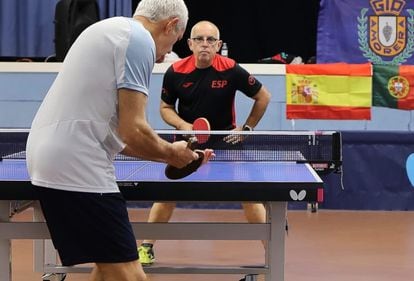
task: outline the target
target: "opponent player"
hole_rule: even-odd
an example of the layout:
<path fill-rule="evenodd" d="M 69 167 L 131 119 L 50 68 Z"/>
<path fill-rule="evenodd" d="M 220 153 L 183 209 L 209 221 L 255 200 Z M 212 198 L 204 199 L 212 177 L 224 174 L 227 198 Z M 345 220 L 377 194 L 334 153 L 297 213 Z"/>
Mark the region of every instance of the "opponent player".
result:
<path fill-rule="evenodd" d="M 162 118 L 165 122 L 179 130 L 192 130 L 192 122 L 199 117 L 205 117 L 209 122 L 212 130 L 253 130 L 265 112 L 270 99 L 270 93 L 263 85 L 232 59 L 223 57 L 217 54 L 222 44 L 217 26 L 208 21 L 201 21 L 194 25 L 191 31 L 191 36 L 188 40 L 188 45 L 193 55 L 172 64 L 165 74 L 163 84 L 160 109 Z M 242 126 L 236 126 L 234 102 L 237 89 L 255 101 L 248 117 Z M 154 203 L 149 216 L 148 222 L 169 222 L 176 204 L 174 203 Z M 264 223 L 266 214 L 263 204 L 255 203 L 244 203 L 242 204 L 248 223 Z M 155 240 L 144 240 L 139 249 L 140 262 L 144 265 L 150 265 L 155 261 L 153 246 Z"/>

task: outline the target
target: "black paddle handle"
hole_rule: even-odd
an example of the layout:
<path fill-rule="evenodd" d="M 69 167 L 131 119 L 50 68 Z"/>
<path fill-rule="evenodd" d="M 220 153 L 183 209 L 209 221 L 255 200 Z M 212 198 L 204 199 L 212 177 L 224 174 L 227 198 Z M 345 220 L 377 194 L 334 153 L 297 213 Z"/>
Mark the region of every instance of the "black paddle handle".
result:
<path fill-rule="evenodd" d="M 187 142 L 187 147 L 192 150 L 195 150 L 196 149 L 198 145 L 198 141 L 196 137 L 195 136 L 191 136 L 191 138 L 190 136 Z"/>

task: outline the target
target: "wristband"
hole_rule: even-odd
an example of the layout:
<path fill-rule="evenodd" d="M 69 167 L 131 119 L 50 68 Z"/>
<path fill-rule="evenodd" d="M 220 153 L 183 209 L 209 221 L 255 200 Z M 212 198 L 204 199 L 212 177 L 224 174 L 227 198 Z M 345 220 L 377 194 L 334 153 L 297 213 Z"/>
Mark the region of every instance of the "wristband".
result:
<path fill-rule="evenodd" d="M 253 128 L 246 124 L 244 124 L 242 128 L 244 132 L 245 131 L 253 131 Z"/>

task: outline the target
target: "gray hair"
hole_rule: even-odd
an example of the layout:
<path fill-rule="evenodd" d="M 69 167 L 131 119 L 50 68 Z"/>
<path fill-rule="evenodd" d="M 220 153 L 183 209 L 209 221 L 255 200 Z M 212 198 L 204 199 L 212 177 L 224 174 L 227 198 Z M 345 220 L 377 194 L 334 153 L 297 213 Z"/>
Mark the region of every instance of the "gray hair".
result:
<path fill-rule="evenodd" d="M 188 18 L 188 10 L 183 0 L 141 0 L 138 5 L 135 11 L 134 16 L 142 16 L 148 18 L 151 22 L 156 22 L 167 19 L 177 17 L 179 20 L 177 27 L 179 29 L 185 29 L 187 24 Z"/>

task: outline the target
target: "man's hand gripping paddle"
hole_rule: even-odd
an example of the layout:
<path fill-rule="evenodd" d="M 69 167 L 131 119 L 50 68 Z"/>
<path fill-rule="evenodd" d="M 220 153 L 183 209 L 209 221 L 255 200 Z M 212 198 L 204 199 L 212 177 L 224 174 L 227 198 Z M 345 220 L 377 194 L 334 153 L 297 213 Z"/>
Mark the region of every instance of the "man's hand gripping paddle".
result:
<path fill-rule="evenodd" d="M 181 168 L 179 168 L 169 165 L 166 166 L 165 173 L 166 177 L 170 179 L 180 179 L 186 177 L 194 172 L 200 167 L 203 162 L 204 158 L 204 152 L 200 150 L 196 150 L 198 144 L 202 144 L 208 141 L 209 137 L 209 134 L 204 133 L 200 134 L 195 134 L 195 136 L 191 136 L 188 140 L 187 147 L 193 150 L 199 155 L 198 159 L 193 161 L 187 165 Z M 210 124 L 206 118 L 199 118 L 194 121 L 193 126 L 193 131 L 210 131 Z"/>

